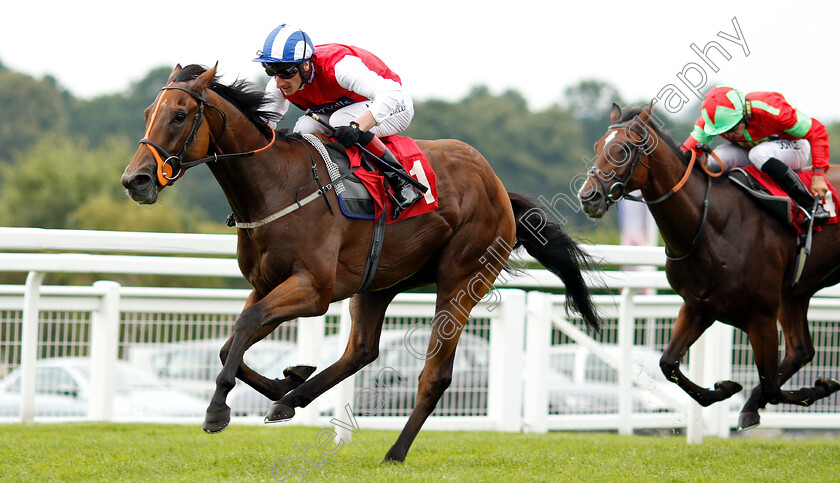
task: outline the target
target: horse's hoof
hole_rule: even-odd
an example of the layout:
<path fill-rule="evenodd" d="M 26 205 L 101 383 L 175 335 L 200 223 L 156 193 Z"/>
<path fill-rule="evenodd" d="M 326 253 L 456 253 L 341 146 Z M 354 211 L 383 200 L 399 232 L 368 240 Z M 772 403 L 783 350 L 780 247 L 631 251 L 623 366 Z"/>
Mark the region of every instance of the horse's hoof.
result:
<path fill-rule="evenodd" d="M 832 379 L 820 377 L 815 381 L 815 386 L 824 388 L 829 396 L 840 389 L 840 384 Z"/>
<path fill-rule="evenodd" d="M 397 464 L 404 463 L 405 457 L 406 456 L 400 457 L 389 451 L 385 456 L 381 463 L 382 465 L 391 464 Z"/>
<path fill-rule="evenodd" d="M 210 434 L 217 433 L 225 429 L 229 425 L 230 419 L 230 409 L 229 407 L 221 411 L 212 412 L 208 410 L 202 428 L 205 432 Z"/>
<path fill-rule="evenodd" d="M 302 382 L 305 381 L 315 372 L 316 368 L 315 366 L 307 365 L 298 365 L 296 366 L 291 366 L 284 369 L 283 374 L 285 378 L 293 377 L 298 379 Z"/>
<path fill-rule="evenodd" d="M 271 423 L 287 421 L 293 418 L 295 414 L 295 409 L 279 402 L 274 402 L 269 409 L 265 416 L 264 423 Z"/>
<path fill-rule="evenodd" d="M 754 412 L 741 412 L 739 416 L 738 426 L 737 431 L 743 431 L 748 430 L 757 427 L 760 423 L 760 414 L 756 411 Z"/>
<path fill-rule="evenodd" d="M 715 391 L 719 393 L 725 396 L 720 400 L 726 399 L 739 392 L 743 389 L 743 386 L 738 383 L 733 381 L 726 380 L 724 381 L 719 381 L 714 384 Z"/>

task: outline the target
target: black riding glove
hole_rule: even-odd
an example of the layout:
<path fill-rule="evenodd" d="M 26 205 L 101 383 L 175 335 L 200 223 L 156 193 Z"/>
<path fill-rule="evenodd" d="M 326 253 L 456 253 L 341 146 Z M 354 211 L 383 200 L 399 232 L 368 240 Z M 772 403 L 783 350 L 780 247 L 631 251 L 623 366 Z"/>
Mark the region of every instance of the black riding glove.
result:
<path fill-rule="evenodd" d="M 350 148 L 358 142 L 362 132 L 359 128 L 359 124 L 355 122 L 351 122 L 349 126 L 341 126 L 335 129 L 333 135 L 345 148 Z"/>
<path fill-rule="evenodd" d="M 699 143 L 695 146 L 695 150 L 699 152 L 702 152 L 708 154 L 706 155 L 711 154 L 712 150 L 710 146 L 707 144 L 703 143 Z"/>

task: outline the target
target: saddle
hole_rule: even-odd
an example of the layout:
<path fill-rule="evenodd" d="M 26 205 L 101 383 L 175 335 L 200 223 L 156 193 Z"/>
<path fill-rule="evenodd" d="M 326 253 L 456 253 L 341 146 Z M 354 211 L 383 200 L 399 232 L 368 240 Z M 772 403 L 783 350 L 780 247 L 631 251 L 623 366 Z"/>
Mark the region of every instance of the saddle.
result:
<path fill-rule="evenodd" d="M 346 217 L 371 220 L 378 219 L 381 213 L 390 211 L 391 198 L 387 195 L 383 177 L 379 171 L 362 162 L 362 156 L 356 148 L 345 149 L 342 145 L 336 142 L 324 143 L 328 156 L 324 157 L 331 179 L 335 184 L 341 211 Z M 422 182 L 426 181 L 430 187 L 424 198 L 402 211 L 397 220 L 387 219 L 388 224 L 406 219 L 436 210 L 438 206 L 436 182 L 434 172 L 424 154 L 411 138 L 400 136 L 388 136 L 380 139 L 409 173 Z"/>
<path fill-rule="evenodd" d="M 728 173 L 728 178 L 735 184 L 759 202 L 762 207 L 775 218 L 793 227 L 799 235 L 803 235 L 808 229 L 808 220 L 804 213 L 770 177 L 753 166 L 748 166 L 741 168 L 733 168 Z M 826 179 L 829 186 L 829 191 L 823 203 L 824 208 L 832 215 L 826 224 L 840 223 L 840 219 L 833 200 L 840 199 L 834 186 Z M 806 186 L 810 186 L 812 170 L 803 170 L 796 173 Z M 814 231 L 822 230 L 822 225 L 815 225 Z"/>

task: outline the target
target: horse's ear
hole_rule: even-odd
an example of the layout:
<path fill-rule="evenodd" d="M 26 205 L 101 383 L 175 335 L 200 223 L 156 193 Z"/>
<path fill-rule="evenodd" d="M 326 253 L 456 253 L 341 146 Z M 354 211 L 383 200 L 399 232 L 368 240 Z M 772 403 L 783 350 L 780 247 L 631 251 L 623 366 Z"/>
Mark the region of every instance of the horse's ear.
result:
<path fill-rule="evenodd" d="M 642 111 L 638 116 L 641 122 L 646 123 L 648 123 L 648 121 L 652 113 L 653 107 L 653 103 L 651 103 L 648 107 L 643 110 Z"/>
<path fill-rule="evenodd" d="M 169 83 L 173 82 L 178 73 L 181 71 L 182 67 L 179 62 L 174 68 L 169 77 L 167 83 Z"/>
<path fill-rule="evenodd" d="M 215 65 L 197 77 L 195 82 L 193 85 L 193 90 L 200 91 L 206 89 L 215 78 L 217 69 L 218 60 Z"/>
<path fill-rule="evenodd" d="M 621 110 L 619 106 L 615 103 L 613 103 L 610 113 L 610 123 L 612 124 L 616 123 L 619 119 L 621 115 Z"/>

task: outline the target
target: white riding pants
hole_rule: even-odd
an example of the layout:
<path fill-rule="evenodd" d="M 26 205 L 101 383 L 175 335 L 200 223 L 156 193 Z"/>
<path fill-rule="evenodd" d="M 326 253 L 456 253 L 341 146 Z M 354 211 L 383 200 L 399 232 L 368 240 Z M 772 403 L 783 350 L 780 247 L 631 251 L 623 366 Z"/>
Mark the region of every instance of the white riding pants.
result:
<path fill-rule="evenodd" d="M 383 120 L 369 131 L 379 137 L 398 134 L 407 128 L 413 118 L 414 112 L 413 101 L 408 97 L 404 105 L 399 107 L 396 113 Z M 346 125 L 362 116 L 369 108 L 372 101 L 364 101 L 347 106 L 337 110 L 330 114 L 319 114 L 320 118 L 335 127 Z M 301 116 L 297 121 L 293 130 L 299 133 L 316 133 L 329 134 L 328 129 L 324 126 L 308 116 Z"/>
<path fill-rule="evenodd" d="M 760 170 L 766 161 L 771 158 L 776 158 L 796 172 L 807 165 L 810 158 L 810 143 L 804 139 L 790 140 L 780 139 L 761 143 L 752 148 L 746 148 L 730 143 L 726 143 L 713 149 L 724 164 L 725 172 L 735 167 L 741 167 L 752 164 Z M 716 166 L 717 162 L 713 158 L 706 161 L 708 166 Z"/>

